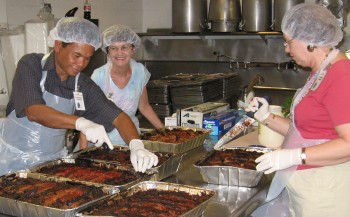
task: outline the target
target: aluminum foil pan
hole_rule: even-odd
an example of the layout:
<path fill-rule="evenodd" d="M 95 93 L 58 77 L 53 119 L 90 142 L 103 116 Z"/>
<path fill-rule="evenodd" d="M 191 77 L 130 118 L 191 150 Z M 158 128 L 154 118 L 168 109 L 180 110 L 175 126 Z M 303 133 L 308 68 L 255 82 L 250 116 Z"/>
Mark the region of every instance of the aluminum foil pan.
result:
<path fill-rule="evenodd" d="M 203 144 L 205 140 L 209 135 L 211 130 L 209 129 L 196 128 L 182 127 L 177 126 L 175 127 L 166 127 L 162 130 L 169 129 L 169 130 L 176 129 L 190 130 L 189 129 L 196 131 L 200 131 L 204 132 L 203 134 L 182 143 L 169 143 L 161 142 L 146 140 L 142 140 L 144 144 L 146 149 L 157 152 L 162 152 L 178 154 L 180 153 L 184 153 L 188 151 L 203 145 Z M 157 131 L 153 131 L 150 133 L 154 133 Z"/>
<path fill-rule="evenodd" d="M 114 198 L 117 199 L 121 198 L 122 199 L 135 193 L 141 190 L 144 191 L 151 189 L 178 191 L 182 191 L 194 195 L 206 194 L 211 195 L 209 199 L 203 202 L 199 205 L 193 209 L 179 216 L 182 217 L 186 217 L 201 216 L 207 205 L 212 197 L 216 194 L 215 191 L 205 189 L 191 186 L 163 182 L 145 181 L 146 182 L 141 182 L 126 191 L 120 193 L 109 197 L 109 198 L 96 202 L 93 207 L 102 203 L 106 203 L 109 199 L 110 200 Z M 91 208 L 87 208 L 76 214 L 77 217 L 88 217 L 86 216 L 92 217 L 93 215 L 83 214 Z"/>
<path fill-rule="evenodd" d="M 119 190 L 113 187 L 105 186 L 101 188 L 106 195 L 95 200 L 90 201 L 82 205 L 75 208 L 69 209 L 62 209 L 38 205 L 26 202 L 24 202 L 13 199 L 2 197 L 0 197 L 0 213 L 13 216 L 19 216 L 28 217 L 26 216 L 35 217 L 74 217 L 77 212 L 83 209 L 88 207 L 98 201 L 107 198 L 116 193 L 119 193 Z M 28 173 L 27 171 L 19 171 L 19 172 L 6 175 L 0 177 L 0 183 L 6 178 L 12 177 L 31 178 L 48 181 L 65 182 L 53 177 L 48 177 L 37 174 Z M 85 185 L 93 187 L 98 187 L 94 185 L 84 184 Z"/>
<path fill-rule="evenodd" d="M 200 169 L 200 172 L 205 182 L 214 184 L 223 185 L 245 187 L 253 187 L 257 186 L 259 182 L 263 175 L 263 172 L 259 172 L 255 170 L 246 169 L 242 168 L 227 166 L 201 166 L 202 162 L 203 162 L 212 155 L 215 151 L 212 151 L 207 154 L 200 160 L 195 163 L 194 166 Z M 265 153 L 272 151 L 273 150 L 268 148 L 252 147 L 230 147 L 216 151 L 223 151 L 231 149 L 243 149 L 246 151 L 255 151 Z"/>
<path fill-rule="evenodd" d="M 149 180 L 157 181 L 161 180 L 174 174 L 178 171 L 183 155 L 181 154 L 163 153 L 157 152 L 159 153 L 155 153 L 159 156 L 164 156 L 168 158 L 163 162 L 154 167 L 149 170 L 146 170 L 146 174 L 148 171 L 151 175 L 152 173 L 152 178 Z M 72 157 L 75 158 L 90 159 L 88 160 L 104 163 L 115 164 L 123 166 L 130 169 L 133 169 L 132 165 L 130 161 L 128 161 L 128 164 L 124 164 L 124 165 L 118 161 L 111 161 L 95 159 L 91 158 L 87 158 L 81 155 L 95 151 L 99 148 L 95 147 L 91 147 L 93 148 L 89 148 L 81 150 L 80 151 L 73 154 Z M 120 147 L 114 147 L 114 149 L 110 151 L 112 152 L 117 151 L 128 151 L 129 149 L 128 147 L 124 147 L 118 146 Z"/>
<path fill-rule="evenodd" d="M 122 166 L 118 165 L 99 162 L 90 161 L 86 159 L 75 159 L 71 157 L 73 156 L 69 156 L 64 158 L 56 160 L 41 164 L 30 169 L 29 171 L 32 173 L 38 173 L 42 175 L 43 176 L 51 177 L 55 177 L 60 180 L 71 181 L 103 187 L 104 186 L 112 186 L 119 189 L 119 190 L 123 190 L 142 181 L 147 181 L 151 179 L 153 174 L 148 174 L 136 173 L 134 170 L 128 169 Z M 39 171 L 43 168 L 62 164 L 63 163 L 75 164 L 77 160 L 77 162 L 82 161 L 80 160 L 86 161 L 91 163 L 91 166 L 93 166 L 110 169 L 111 170 L 119 170 L 126 171 L 130 172 L 136 176 L 138 178 L 135 180 L 124 184 L 118 185 L 114 185 L 99 183 L 97 183 L 89 181 L 85 181 L 74 179 L 63 177 L 58 177 L 47 174 L 40 173 Z"/>

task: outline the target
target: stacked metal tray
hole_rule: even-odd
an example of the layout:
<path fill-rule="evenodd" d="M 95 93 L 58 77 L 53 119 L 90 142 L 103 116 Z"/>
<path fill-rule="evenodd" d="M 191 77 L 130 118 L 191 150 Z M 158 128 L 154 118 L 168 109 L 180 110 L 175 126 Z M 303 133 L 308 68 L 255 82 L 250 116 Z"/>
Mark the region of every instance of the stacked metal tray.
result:
<path fill-rule="evenodd" d="M 91 187 L 101 188 L 101 189 L 106 195 L 95 200 L 90 201 L 82 205 L 75 208 L 69 209 L 62 209 L 44 206 L 34 204 L 22 201 L 15 199 L 0 197 L 0 213 L 13 216 L 18 216 L 43 217 L 74 217 L 76 213 L 102 199 L 107 198 L 114 194 L 119 192 L 119 190 L 115 188 L 110 186 L 106 186 L 100 187 L 93 184 L 84 184 L 74 183 L 80 185 L 85 185 Z M 43 176 L 39 174 L 28 173 L 27 171 L 19 171 L 19 172 L 6 175 L 0 177 L 0 182 L 6 179 L 10 179 L 14 177 L 27 178 L 32 178 L 44 181 L 65 182 L 65 181 L 57 179 L 53 177 L 49 177 Z"/>
<path fill-rule="evenodd" d="M 194 138 L 181 143 L 169 143 L 154 141 L 147 140 L 143 140 L 146 149 L 156 152 L 168 153 L 179 154 L 184 153 L 188 151 L 198 147 L 204 144 L 205 139 L 209 136 L 211 129 L 193 128 L 176 126 L 172 127 L 168 126 L 170 127 L 165 127 L 161 130 L 157 130 L 160 131 L 167 129 L 169 130 L 176 129 L 180 129 L 187 130 L 200 131 L 204 133 Z M 157 132 L 156 130 L 149 132 L 152 134 Z M 141 134 L 141 139 L 143 136 L 143 134 Z"/>
<path fill-rule="evenodd" d="M 223 94 L 222 96 L 224 99 L 229 98 L 233 96 L 237 96 L 240 94 L 241 88 L 241 78 L 239 74 L 234 72 L 229 72 L 227 73 L 219 73 L 209 74 L 208 77 L 210 77 L 220 79 L 222 80 L 223 88 Z"/>
<path fill-rule="evenodd" d="M 173 110 L 180 108 L 184 108 L 204 103 L 205 102 L 214 101 L 222 99 L 222 95 L 223 89 L 222 82 L 220 79 L 214 78 L 200 77 L 190 81 L 182 81 L 175 85 L 171 87 L 170 92 L 171 90 L 171 95 Z"/>
<path fill-rule="evenodd" d="M 176 80 L 152 80 L 148 82 L 147 87 L 149 101 L 152 107 L 158 116 L 163 117 L 171 116 L 173 112 L 172 103 L 170 93 L 170 87 L 179 82 Z"/>
<path fill-rule="evenodd" d="M 156 154 L 159 156 L 169 158 L 149 170 L 152 175 L 152 179 L 151 177 L 150 180 L 157 181 L 161 180 L 174 174 L 178 171 L 183 156 L 184 155 L 180 154 L 164 153 L 158 152 L 154 154 Z M 72 155 L 73 158 L 77 158 L 88 159 L 92 161 L 94 161 L 102 163 L 114 164 L 126 167 L 132 169 L 132 165 L 130 161 L 129 160 L 127 164 L 123 164 L 119 161 L 99 160 L 100 159 L 88 158 L 84 157 L 84 155 L 88 154 L 92 154 L 93 156 L 93 153 L 99 150 L 99 148 L 93 147 L 92 148 L 84 149 L 77 152 Z M 130 148 L 126 147 L 116 147 L 115 145 L 114 149 L 109 151 L 112 154 L 116 152 L 128 152 Z"/>
<path fill-rule="evenodd" d="M 227 148 L 224 148 L 220 150 L 216 150 L 212 151 L 207 154 L 200 160 L 193 165 L 200 170 L 202 176 L 204 181 L 208 183 L 222 185 L 234 186 L 245 187 L 253 187 L 257 186 L 259 182 L 263 175 L 263 172 L 259 172 L 255 170 L 241 168 L 228 166 L 202 166 L 201 164 L 208 158 L 213 155 L 215 151 L 223 151 L 231 149 L 241 149 L 247 151 L 254 151 L 258 152 L 265 153 L 272 151 L 273 150 L 268 148 L 252 147 L 231 147 Z"/>
<path fill-rule="evenodd" d="M 191 186 L 176 184 L 163 182 L 145 181 L 133 186 L 126 191 L 120 193 L 109 197 L 98 202 L 92 207 L 87 208 L 83 210 L 76 214 L 77 217 L 87 217 L 87 216 L 91 217 L 93 215 L 86 214 L 90 211 L 95 207 L 99 205 L 108 203 L 108 201 L 115 200 L 121 200 L 139 191 L 146 191 L 152 189 L 172 191 L 180 191 L 188 193 L 192 195 L 205 195 L 203 194 L 209 195 L 209 199 L 203 202 L 191 210 L 179 216 L 182 217 L 188 217 L 201 216 L 210 200 L 215 194 L 215 191 L 205 189 Z"/>
<path fill-rule="evenodd" d="M 154 172 L 152 172 L 149 174 L 136 173 L 133 169 L 123 167 L 123 166 L 104 162 L 100 162 L 92 161 L 85 159 L 74 159 L 71 155 L 57 160 L 47 162 L 39 165 L 32 168 L 30 168 L 30 172 L 33 173 L 38 173 L 42 175 L 43 176 L 50 177 L 54 177 L 60 180 L 68 181 L 72 181 L 85 184 L 93 185 L 101 187 L 106 186 L 108 186 L 116 188 L 120 190 L 124 190 L 142 181 L 147 181 L 151 179 Z M 133 181 L 132 181 L 122 184 L 112 184 L 98 183 L 90 181 L 86 181 L 58 176 L 54 176 L 49 174 L 40 173 L 39 171 L 44 168 L 49 168 L 53 166 L 59 165 L 63 163 L 74 164 L 77 162 L 81 162 L 81 160 L 86 161 L 86 163 L 88 163 L 92 166 L 103 168 L 109 170 L 117 170 L 122 171 L 129 172 L 135 176 L 137 178 Z"/>

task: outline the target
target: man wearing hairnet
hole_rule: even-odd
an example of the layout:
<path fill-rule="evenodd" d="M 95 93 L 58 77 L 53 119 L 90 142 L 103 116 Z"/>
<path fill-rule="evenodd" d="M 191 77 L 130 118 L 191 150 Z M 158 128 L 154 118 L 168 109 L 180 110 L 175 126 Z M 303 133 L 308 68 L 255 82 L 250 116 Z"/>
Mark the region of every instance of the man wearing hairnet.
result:
<path fill-rule="evenodd" d="M 102 50 L 107 54 L 108 60 L 106 64 L 95 70 L 91 77 L 94 82 L 101 88 L 107 97 L 126 113 L 130 116 L 138 131 L 140 132 L 139 125 L 139 121 L 136 115 L 137 110 L 157 129 L 163 128 L 164 126 L 157 116 L 150 104 L 149 104 L 146 86 L 151 76 L 150 72 L 145 68 L 143 64 L 136 62 L 132 57 L 135 51 L 140 45 L 141 41 L 139 37 L 132 29 L 127 26 L 121 25 L 115 25 L 106 29 L 102 34 Z M 127 145 L 123 140 L 118 131 L 115 129 L 108 134 L 113 144 L 117 144 L 123 146 Z M 87 145 L 86 140 L 82 137 L 80 139 L 80 147 L 84 149 Z"/>
<path fill-rule="evenodd" d="M 105 143 L 113 150 L 111 142 L 106 132 L 117 128 L 123 138 L 130 146 L 131 156 L 135 170 L 144 172 L 148 168 L 158 163 L 157 157 L 144 149 L 138 135 L 136 128 L 128 116 L 105 96 L 99 87 L 88 77 L 80 73 L 87 65 L 95 50 L 101 46 L 99 29 L 96 25 L 84 19 L 75 17 L 69 17 L 59 20 L 55 28 L 50 31 L 48 45 L 53 47 L 53 51 L 47 55 L 41 54 L 28 54 L 22 57 L 18 63 L 13 82 L 13 90 L 6 110 L 7 118 L 0 122 L 0 175 L 10 172 L 31 167 L 43 162 L 65 156 L 68 152 L 64 146 L 64 140 L 66 129 L 76 129 L 84 133 L 90 141 L 98 147 Z"/>
<path fill-rule="evenodd" d="M 251 101 L 248 111 L 256 111 L 254 117 L 263 124 L 285 136 L 285 140 L 281 149 L 266 153 L 257 159 L 257 170 L 269 174 L 277 171 L 273 179 L 267 196 L 266 203 L 254 212 L 252 216 L 260 216 L 277 217 L 283 216 L 308 217 L 312 216 L 323 217 L 348 217 L 350 213 L 350 207 L 348 203 L 350 196 L 350 102 L 350 62 L 345 55 L 335 48 L 344 37 L 338 21 L 328 9 L 320 5 L 303 3 L 295 6 L 288 10 L 282 21 L 282 28 L 285 50 L 297 64 L 311 69 L 311 73 L 304 86 L 296 92 L 291 108 L 291 120 L 268 113 L 268 103 L 265 99 L 256 97 Z M 261 108 L 257 105 L 262 102 Z"/>

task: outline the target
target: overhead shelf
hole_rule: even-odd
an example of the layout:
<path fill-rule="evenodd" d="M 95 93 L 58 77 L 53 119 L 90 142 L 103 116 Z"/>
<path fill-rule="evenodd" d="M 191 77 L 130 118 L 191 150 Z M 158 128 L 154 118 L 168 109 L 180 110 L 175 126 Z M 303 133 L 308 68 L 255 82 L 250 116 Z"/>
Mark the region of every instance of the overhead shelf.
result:
<path fill-rule="evenodd" d="M 212 40 L 235 39 L 235 40 L 242 39 L 261 39 L 265 41 L 268 39 L 279 38 L 281 38 L 282 34 L 281 32 L 253 32 L 255 33 L 247 32 L 243 32 L 221 33 L 208 32 L 194 33 L 184 33 L 162 32 L 149 32 L 147 33 L 139 33 L 138 35 L 151 41 L 153 44 L 158 45 L 158 40 L 206 40 L 210 41 Z"/>

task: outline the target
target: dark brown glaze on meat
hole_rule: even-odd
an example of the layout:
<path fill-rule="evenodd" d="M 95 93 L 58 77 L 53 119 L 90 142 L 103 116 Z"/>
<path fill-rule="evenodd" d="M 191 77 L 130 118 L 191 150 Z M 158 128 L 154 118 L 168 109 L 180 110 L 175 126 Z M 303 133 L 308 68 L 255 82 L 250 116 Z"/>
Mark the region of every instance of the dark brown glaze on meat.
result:
<path fill-rule="evenodd" d="M 14 178 L 3 178 L 0 184 L 0 196 L 5 198 L 14 199 L 19 201 L 26 202 L 38 205 L 62 209 L 70 209 L 75 208 L 86 203 L 99 198 L 106 195 L 101 189 L 96 187 L 79 184 L 73 184 L 64 182 L 62 183 L 51 181 L 47 181 L 30 178 L 20 178 L 16 177 Z"/>
<path fill-rule="evenodd" d="M 119 217 L 136 217 L 134 216 L 143 217 L 173 217 L 178 216 L 187 212 L 193 209 L 208 199 L 213 195 L 207 194 L 195 195 L 191 195 L 185 192 L 181 191 L 174 191 L 150 189 L 151 190 L 144 191 L 140 190 L 130 196 L 124 197 L 115 197 L 83 212 L 83 214 L 92 215 L 115 215 Z"/>
<path fill-rule="evenodd" d="M 109 168 L 102 166 L 95 166 L 88 163 L 84 163 L 84 161 L 76 161 L 76 163 L 63 163 L 49 166 L 45 166 L 39 169 L 37 172 L 55 176 L 68 178 L 76 180 L 112 185 L 123 185 L 136 180 L 139 178 L 135 174 L 128 170 L 122 170 Z"/>
<path fill-rule="evenodd" d="M 256 167 L 257 163 L 255 163 L 255 159 L 262 155 L 264 153 L 253 151 L 247 151 L 243 149 L 226 149 L 228 150 L 220 151 L 216 151 L 211 155 L 209 156 L 202 162 L 197 166 L 229 166 L 247 169 L 256 170 Z"/>
<path fill-rule="evenodd" d="M 166 129 L 161 131 L 157 131 L 154 133 L 146 133 L 141 135 L 141 139 L 144 140 L 156 141 L 160 142 L 171 143 L 182 143 L 189 140 L 204 134 L 204 132 L 202 131 L 196 131 L 189 129 L 178 129 L 177 128 L 170 130 L 171 129 Z"/>
<path fill-rule="evenodd" d="M 118 150 L 117 148 L 112 150 L 106 150 L 99 148 L 101 149 L 97 149 L 90 151 L 84 152 L 78 155 L 79 158 L 94 159 L 94 160 L 109 161 L 118 162 L 122 165 L 131 165 L 130 156 L 130 151 L 126 150 Z M 171 157 L 174 156 L 171 154 L 155 152 L 154 152 L 158 157 L 159 162 L 158 165 L 162 164 Z"/>

